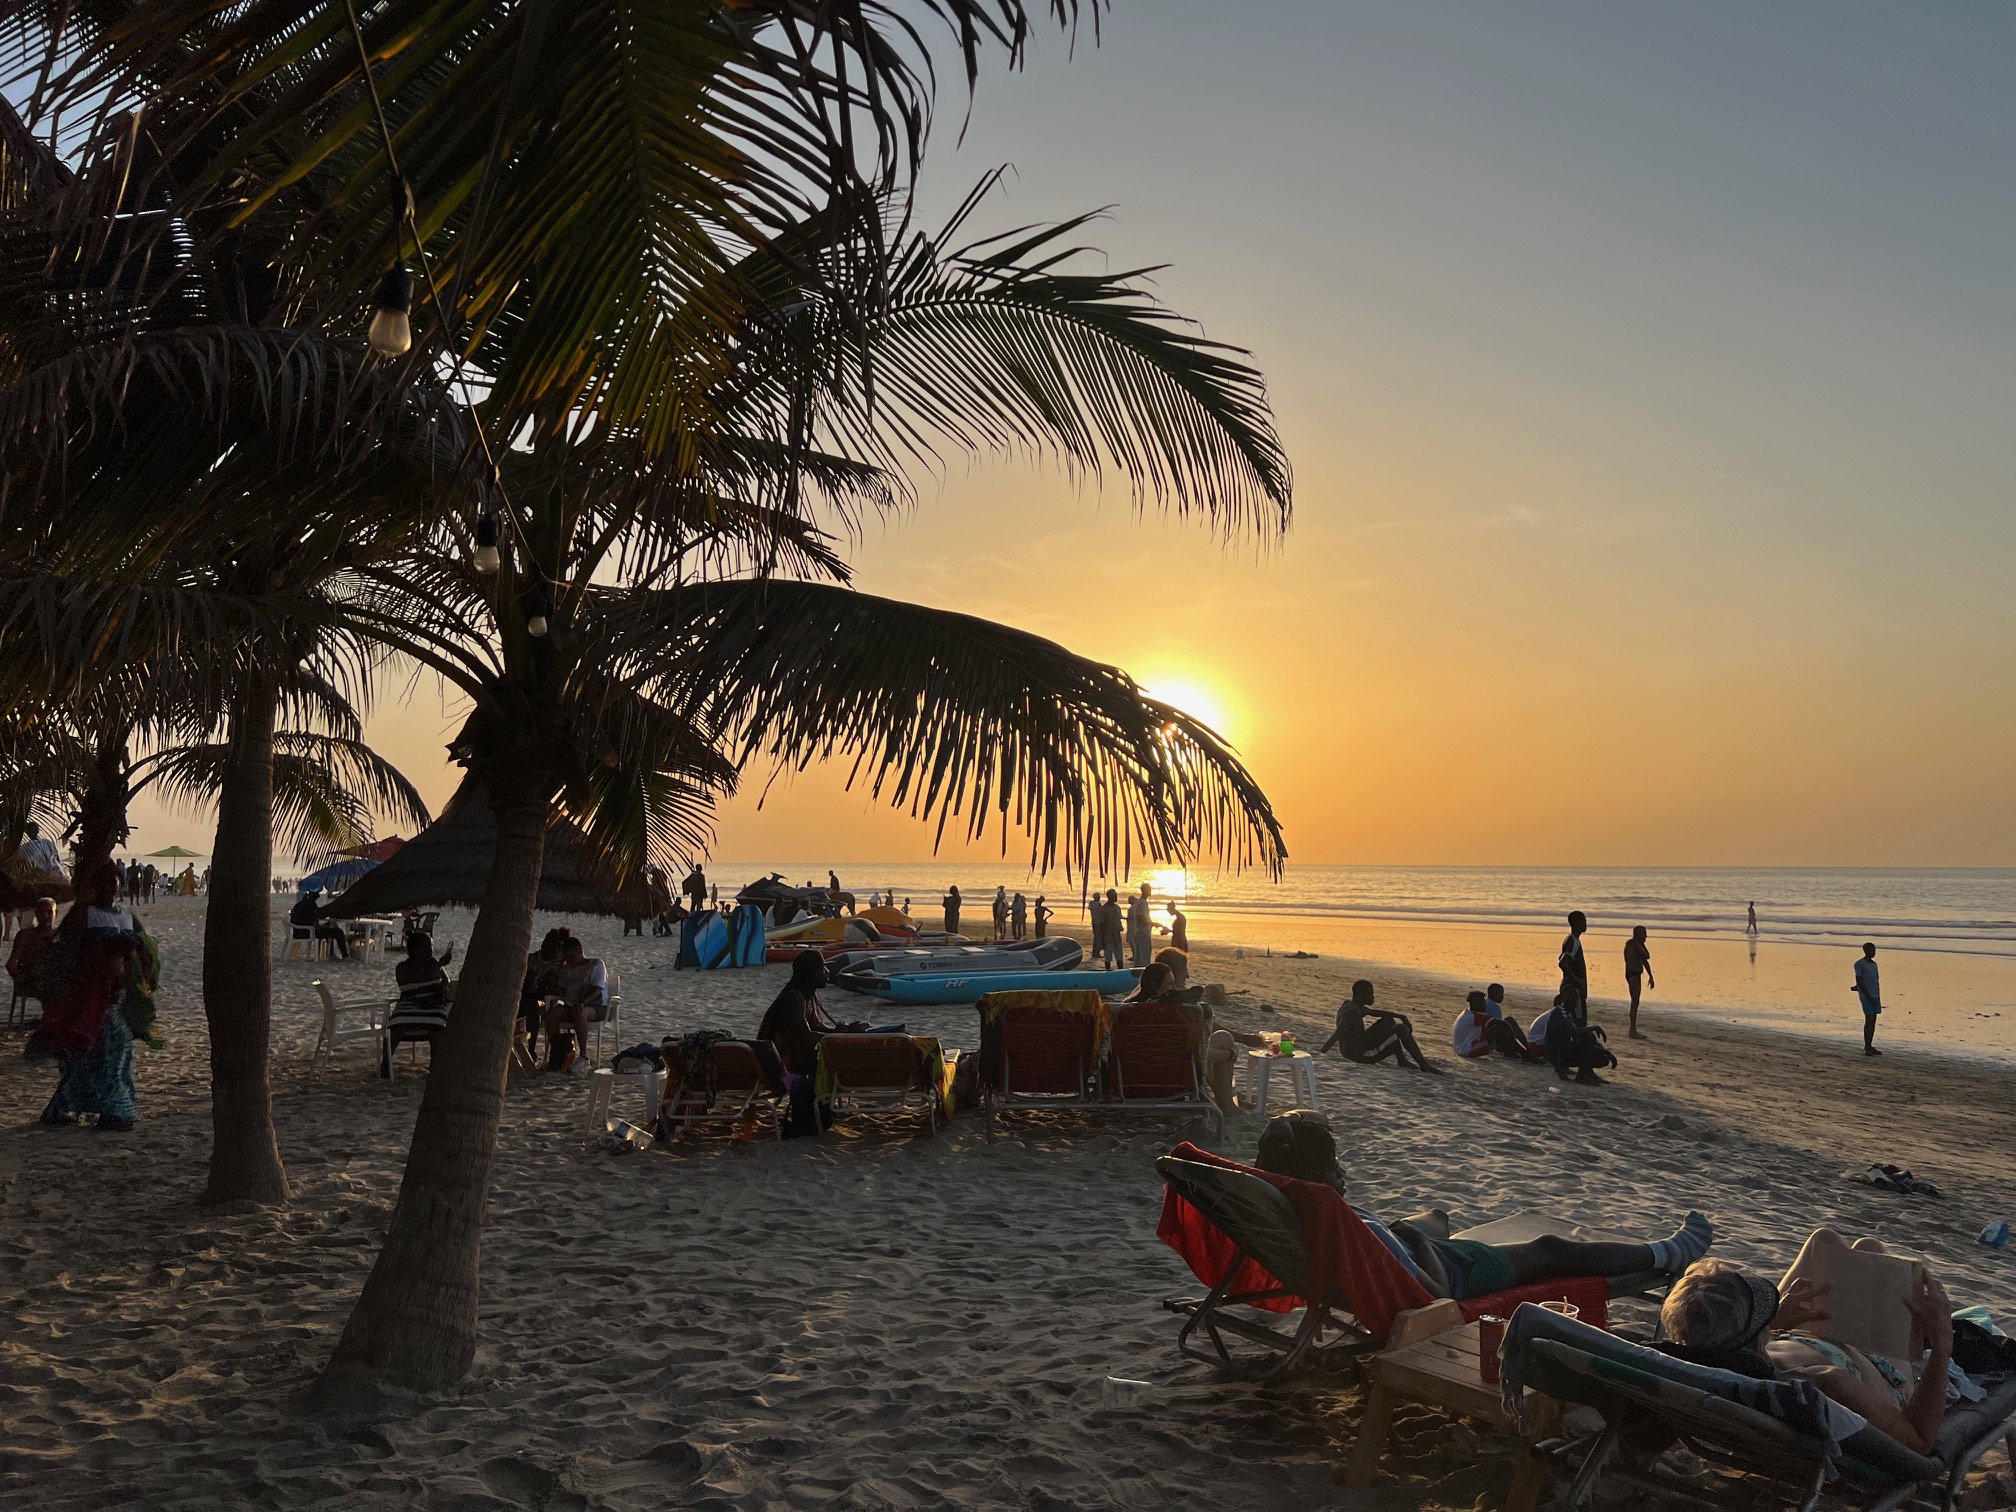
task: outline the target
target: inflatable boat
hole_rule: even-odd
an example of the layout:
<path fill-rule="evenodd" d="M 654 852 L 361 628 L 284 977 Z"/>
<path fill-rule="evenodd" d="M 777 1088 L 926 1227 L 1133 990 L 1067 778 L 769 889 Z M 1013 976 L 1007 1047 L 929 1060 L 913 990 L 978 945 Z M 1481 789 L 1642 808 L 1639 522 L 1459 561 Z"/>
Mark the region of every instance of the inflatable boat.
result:
<path fill-rule="evenodd" d="M 867 948 L 844 951 L 829 958 L 828 968 L 836 985 L 853 989 L 852 977 L 886 977 L 922 974 L 1068 971 L 1078 966 L 1084 956 L 1081 944 L 1067 937 L 1053 937 L 987 946 L 923 946 L 907 948 Z"/>
<path fill-rule="evenodd" d="M 889 976 L 857 974 L 855 990 L 893 1004 L 915 1006 L 972 1004 L 989 992 L 1019 990 L 1090 989 L 1110 998 L 1133 990 L 1137 975 L 1131 970 L 1086 971 L 1058 970 L 994 970 L 962 973 L 922 972 Z"/>

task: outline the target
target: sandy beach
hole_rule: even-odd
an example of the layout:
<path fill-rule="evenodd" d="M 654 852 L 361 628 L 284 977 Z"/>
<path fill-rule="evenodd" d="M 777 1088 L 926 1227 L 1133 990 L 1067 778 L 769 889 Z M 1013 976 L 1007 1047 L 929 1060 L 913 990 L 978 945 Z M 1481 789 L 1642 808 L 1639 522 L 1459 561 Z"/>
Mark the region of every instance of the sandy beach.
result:
<path fill-rule="evenodd" d="M 316 1412 L 302 1401 L 357 1292 L 393 1200 L 421 1081 L 405 1072 L 388 1088 L 357 1047 L 307 1079 L 318 974 L 345 997 L 385 989 L 389 963 L 276 965 L 276 1120 L 297 1199 L 285 1209 L 207 1212 L 193 1206 L 209 1142 L 206 1048 L 198 991 L 202 899 L 143 909 L 165 945 L 161 1051 L 140 1056 L 141 1127 L 125 1136 L 37 1124 L 54 1072 L 20 1060 L 18 1029 L 0 1070 L 0 1502 L 42 1508 L 271 1506 L 368 1508 L 1475 1507 L 1502 1494 L 1511 1446 L 1427 1412 L 1401 1417 L 1398 1462 L 1374 1492 L 1345 1492 L 1334 1478 L 1357 1422 L 1361 1392 L 1348 1377 L 1309 1373 L 1264 1389 L 1219 1377 L 1179 1357 L 1161 1298 L 1199 1289 L 1152 1233 L 1161 1197 L 1151 1160 L 1194 1129 L 1164 1118 L 1020 1117 L 992 1144 L 968 1116 L 934 1139 L 890 1119 L 844 1127 L 817 1144 L 696 1139 L 670 1153 L 601 1154 L 586 1135 L 584 1078 L 528 1075 L 513 1083 L 486 1233 L 482 1353 L 461 1390 L 351 1419 Z M 1775 1268 L 1823 1221 L 1928 1256 L 1961 1301 L 2016 1319 L 2016 1255 L 1973 1242 L 1983 1223 L 2016 1214 L 2016 1109 L 2004 1070 L 1897 1045 L 1870 1061 L 1846 1025 L 1837 1042 L 1732 1027 L 1649 1006 L 1639 1043 L 1599 1004 L 1624 1063 L 1610 1087 L 1584 1090 L 1507 1063 L 1456 1066 L 1443 1078 L 1323 1061 L 1318 1076 L 1360 1204 L 1380 1213 L 1443 1205 L 1464 1225 L 1535 1208 L 1615 1229 L 1662 1233 L 1690 1206 L 1716 1220 L 1718 1255 Z M 613 919 L 567 920 L 622 975 L 627 1041 L 703 1027 L 750 1032 L 785 970 L 674 974 L 670 940 L 622 938 Z M 1203 944 L 1196 975 L 1234 990 L 1226 1021 L 1319 1041 L 1357 963 L 1232 956 Z M 1425 1043 L 1441 1051 L 1461 997 L 1446 979 L 1380 969 L 1381 1004 L 1412 1013 Z M 1944 1190 L 1939 1200 L 1885 1195 L 1843 1177 L 1876 1159 L 1906 1164 Z M 1115 1373 L 1157 1383 L 1147 1410 L 1105 1410 L 1100 1384 Z M 972 1044 L 971 1009 L 913 1015 L 910 1026 Z M 1249 1159 L 1258 1122 L 1233 1118 L 1218 1148 Z M 449 912 L 437 937 L 464 938 L 471 915 Z"/>

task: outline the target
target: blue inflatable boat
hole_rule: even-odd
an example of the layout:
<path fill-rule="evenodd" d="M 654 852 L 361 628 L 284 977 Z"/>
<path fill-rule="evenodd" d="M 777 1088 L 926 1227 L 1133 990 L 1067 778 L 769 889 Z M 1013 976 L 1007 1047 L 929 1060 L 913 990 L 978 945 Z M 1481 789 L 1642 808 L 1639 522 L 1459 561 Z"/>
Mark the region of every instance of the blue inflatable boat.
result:
<path fill-rule="evenodd" d="M 853 976 L 856 991 L 891 1003 L 917 1006 L 973 1003 L 988 992 L 1023 990 L 1095 990 L 1103 996 L 1118 996 L 1134 989 L 1137 974 L 1129 970 L 1085 971 L 983 971 L 964 973 L 913 973 L 889 976 Z"/>

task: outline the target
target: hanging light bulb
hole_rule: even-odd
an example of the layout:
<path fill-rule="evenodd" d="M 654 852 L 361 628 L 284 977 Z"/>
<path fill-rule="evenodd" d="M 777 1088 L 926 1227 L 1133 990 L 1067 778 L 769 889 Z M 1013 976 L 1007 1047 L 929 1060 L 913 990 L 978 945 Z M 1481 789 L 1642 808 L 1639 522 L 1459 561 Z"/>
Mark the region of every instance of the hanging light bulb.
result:
<path fill-rule="evenodd" d="M 389 269 L 382 278 L 374 299 L 374 311 L 367 337 L 370 348 L 381 357 L 392 358 L 405 354 L 412 345 L 410 314 L 412 302 L 412 278 L 401 262 Z"/>
<path fill-rule="evenodd" d="M 527 604 L 526 631 L 532 638 L 543 638 L 549 633 L 553 605 L 550 590 L 543 576 L 535 579 Z"/>
<path fill-rule="evenodd" d="M 476 571 L 484 575 L 492 574 L 499 570 L 501 559 L 498 547 L 499 531 L 497 518 L 493 514 L 485 513 L 478 520 L 475 533 L 475 547 L 472 561 Z"/>

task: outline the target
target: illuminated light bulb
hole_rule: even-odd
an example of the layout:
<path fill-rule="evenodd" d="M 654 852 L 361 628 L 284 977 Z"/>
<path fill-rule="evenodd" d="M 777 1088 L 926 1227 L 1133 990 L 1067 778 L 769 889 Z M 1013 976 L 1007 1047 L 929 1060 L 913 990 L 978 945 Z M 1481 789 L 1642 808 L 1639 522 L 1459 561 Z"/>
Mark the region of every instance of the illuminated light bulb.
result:
<path fill-rule="evenodd" d="M 381 357 L 392 358 L 405 354 L 412 345 L 410 314 L 412 299 L 412 278 L 402 263 L 389 269 L 381 279 L 374 301 L 374 313 L 367 335 L 367 341 L 372 351 Z"/>
<path fill-rule="evenodd" d="M 479 573 L 487 575 L 497 572 L 501 564 L 501 557 L 498 548 L 499 531 L 496 516 L 486 513 L 480 517 L 476 527 L 473 566 Z"/>

